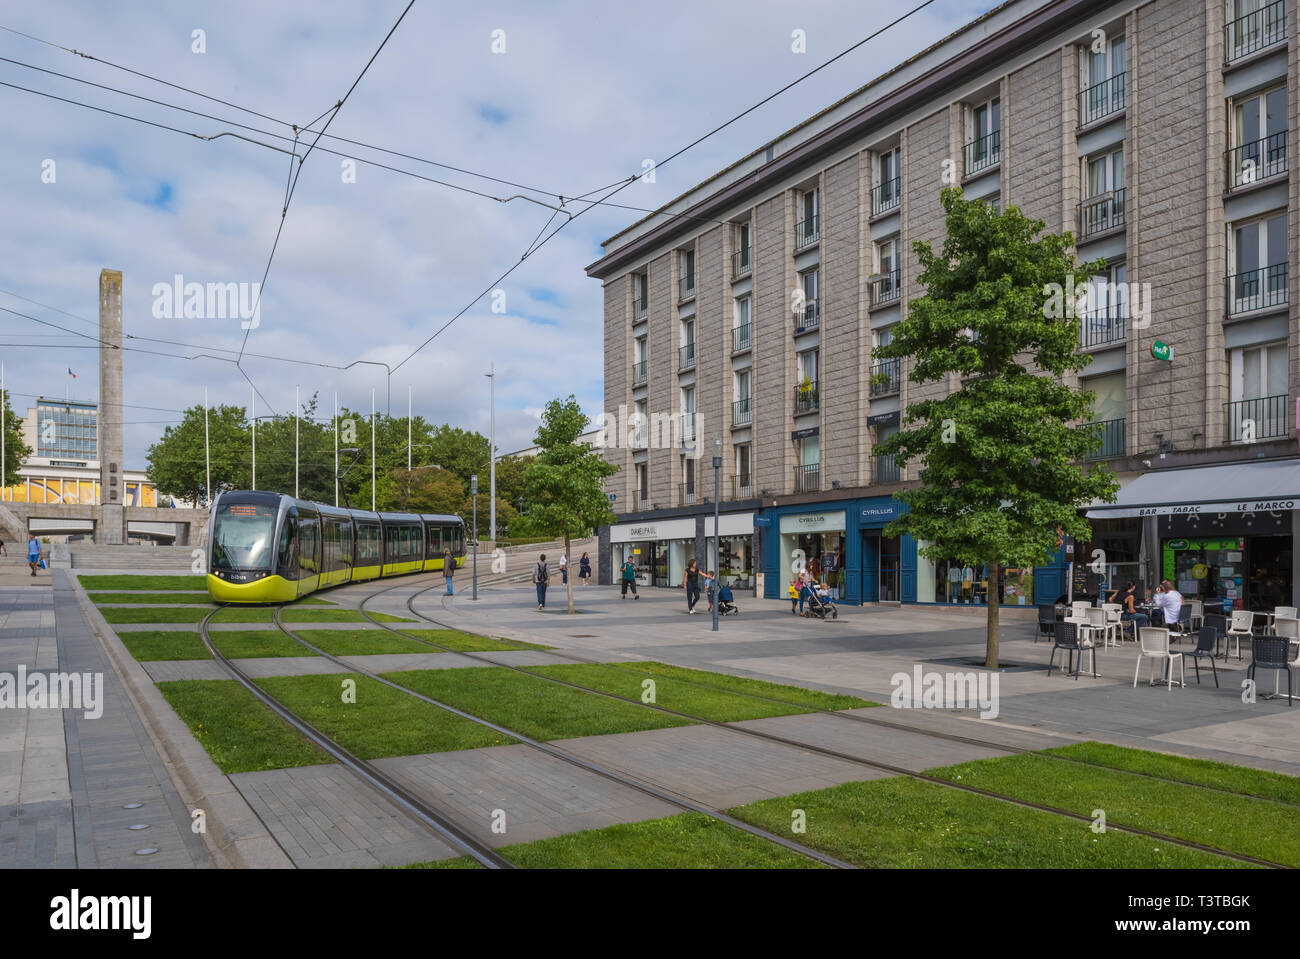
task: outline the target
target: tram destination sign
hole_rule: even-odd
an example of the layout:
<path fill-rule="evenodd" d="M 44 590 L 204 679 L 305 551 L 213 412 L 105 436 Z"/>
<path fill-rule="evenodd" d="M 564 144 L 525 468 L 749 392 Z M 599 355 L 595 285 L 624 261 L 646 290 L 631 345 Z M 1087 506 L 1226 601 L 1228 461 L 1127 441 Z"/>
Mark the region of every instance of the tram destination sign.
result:
<path fill-rule="evenodd" d="M 1286 499 L 1170 505 L 1157 505 L 1138 507 L 1137 516 L 1200 515 L 1236 513 L 1255 513 L 1289 511 L 1300 508 L 1300 499 L 1290 498 Z"/>

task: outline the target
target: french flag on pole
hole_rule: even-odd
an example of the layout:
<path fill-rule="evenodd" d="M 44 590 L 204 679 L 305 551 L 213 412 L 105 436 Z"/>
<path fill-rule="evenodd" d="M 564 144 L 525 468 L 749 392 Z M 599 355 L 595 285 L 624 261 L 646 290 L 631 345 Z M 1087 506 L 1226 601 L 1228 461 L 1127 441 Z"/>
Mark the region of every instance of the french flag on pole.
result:
<path fill-rule="evenodd" d="M 68 372 L 68 374 L 73 378 L 77 378 L 77 374 L 75 374 L 69 367 Z"/>

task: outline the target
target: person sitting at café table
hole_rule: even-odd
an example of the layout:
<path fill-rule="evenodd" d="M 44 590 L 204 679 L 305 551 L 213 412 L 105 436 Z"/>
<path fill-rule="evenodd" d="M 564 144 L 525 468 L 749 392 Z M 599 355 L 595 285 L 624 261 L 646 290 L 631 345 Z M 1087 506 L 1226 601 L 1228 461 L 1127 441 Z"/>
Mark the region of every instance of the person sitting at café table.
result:
<path fill-rule="evenodd" d="M 1161 582 L 1157 590 L 1157 594 L 1153 601 L 1155 606 L 1162 613 L 1165 625 L 1172 625 L 1178 622 L 1179 614 L 1184 601 L 1182 595 L 1176 590 L 1171 582 L 1166 579 Z"/>
<path fill-rule="evenodd" d="M 1136 597 L 1135 582 L 1129 581 L 1125 586 L 1120 600 L 1121 610 L 1121 622 L 1128 622 L 1132 621 L 1136 623 L 1136 628 L 1148 626 L 1151 618 L 1144 612 L 1138 611 L 1135 607 Z"/>

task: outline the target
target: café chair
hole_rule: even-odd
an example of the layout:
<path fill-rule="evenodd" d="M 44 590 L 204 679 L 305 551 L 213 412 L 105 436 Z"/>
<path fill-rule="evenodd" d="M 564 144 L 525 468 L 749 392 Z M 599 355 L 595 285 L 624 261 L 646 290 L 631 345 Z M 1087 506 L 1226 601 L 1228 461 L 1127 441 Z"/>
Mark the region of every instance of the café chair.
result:
<path fill-rule="evenodd" d="M 1148 657 L 1152 659 L 1152 674 L 1149 685 L 1155 685 L 1154 670 L 1156 661 L 1162 661 L 1168 672 L 1168 686 L 1172 689 L 1172 664 L 1176 658 L 1180 668 L 1180 685 L 1185 685 L 1184 656 L 1183 651 L 1171 651 L 1169 647 L 1169 630 L 1162 627 L 1142 627 L 1140 631 L 1140 654 L 1135 667 L 1135 676 L 1133 684 L 1135 689 L 1142 659 Z"/>
<path fill-rule="evenodd" d="M 1270 670 L 1285 671 L 1288 679 L 1288 706 L 1291 705 L 1293 679 L 1292 678 L 1292 668 L 1296 665 L 1289 660 L 1290 639 L 1283 637 L 1262 637 L 1256 637 L 1252 645 L 1252 661 L 1247 671 L 1248 679 L 1254 680 L 1257 667 Z"/>
<path fill-rule="evenodd" d="M 1049 656 L 1048 675 L 1050 675 L 1056 650 L 1065 649 L 1069 657 L 1067 671 L 1073 666 L 1073 672 L 1076 682 L 1082 667 L 1084 651 L 1092 653 L 1092 671 L 1095 678 L 1097 674 L 1095 664 L 1095 647 L 1090 639 L 1080 639 L 1078 624 L 1070 622 L 1058 622 L 1054 628 L 1054 645 Z M 1078 663 L 1074 662 L 1074 653 L 1078 653 Z"/>
<path fill-rule="evenodd" d="M 1200 600 L 1190 600 L 1187 605 L 1191 608 L 1190 618 L 1192 628 L 1199 630 L 1204 624 L 1204 603 Z"/>
<path fill-rule="evenodd" d="M 1232 643 L 1235 641 L 1237 649 L 1237 659 L 1241 660 L 1240 643 L 1241 637 L 1253 638 L 1252 628 L 1254 619 L 1254 612 L 1247 610 L 1233 610 L 1231 616 L 1231 624 L 1226 632 L 1227 643 L 1225 647 L 1225 662 Z"/>
<path fill-rule="evenodd" d="M 1053 635 L 1056 623 L 1056 613 L 1054 605 L 1045 605 L 1039 604 L 1038 609 L 1037 629 L 1034 640 L 1035 644 L 1044 635 Z"/>
<path fill-rule="evenodd" d="M 1218 639 L 1218 631 L 1212 626 L 1206 626 L 1200 627 L 1196 647 L 1184 653 L 1184 657 L 1192 657 L 1198 685 L 1200 685 L 1199 660 L 1203 657 L 1207 658 L 1211 667 L 1216 687 L 1218 689 L 1217 668 L 1215 662 L 1215 649 Z"/>

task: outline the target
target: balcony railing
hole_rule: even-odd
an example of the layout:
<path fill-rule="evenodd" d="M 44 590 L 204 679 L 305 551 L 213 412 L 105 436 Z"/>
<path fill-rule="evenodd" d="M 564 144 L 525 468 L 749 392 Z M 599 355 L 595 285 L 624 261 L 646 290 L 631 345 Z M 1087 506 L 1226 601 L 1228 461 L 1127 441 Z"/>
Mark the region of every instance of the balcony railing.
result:
<path fill-rule="evenodd" d="M 877 215 L 899 208 L 901 201 L 901 178 L 895 178 L 884 182 L 872 189 L 872 216 Z"/>
<path fill-rule="evenodd" d="M 752 348 L 752 323 L 747 323 L 733 328 L 733 352 L 738 352 Z"/>
<path fill-rule="evenodd" d="M 635 490 L 635 499 L 641 503 L 644 503 L 648 501 L 648 491 L 643 488 Z"/>
<path fill-rule="evenodd" d="M 874 455 L 875 481 L 881 483 L 897 482 L 900 478 L 900 471 L 894 456 Z"/>
<path fill-rule="evenodd" d="M 647 379 L 647 371 L 648 361 L 642 361 L 633 365 L 633 385 L 640 385 L 646 383 Z"/>
<path fill-rule="evenodd" d="M 1087 428 L 1094 434 L 1096 442 L 1087 458 L 1091 460 L 1111 458 L 1126 455 L 1126 418 L 1120 418 L 1107 421 L 1099 421 L 1088 424 Z"/>
<path fill-rule="evenodd" d="M 752 253 L 752 247 L 746 247 L 737 251 L 733 255 L 733 279 L 739 279 L 750 274 L 753 268 Z"/>
<path fill-rule="evenodd" d="M 696 363 L 695 341 L 691 341 L 679 348 L 679 370 L 686 370 L 694 367 Z"/>
<path fill-rule="evenodd" d="M 893 270 L 871 281 L 871 305 L 875 306 L 898 301 L 901 295 L 901 278 L 899 270 Z"/>
<path fill-rule="evenodd" d="M 1253 141 L 1226 151 L 1225 156 L 1229 190 L 1252 184 L 1286 172 L 1288 168 L 1287 155 L 1287 130 L 1282 130 L 1259 140 Z"/>
<path fill-rule="evenodd" d="M 1284 40 L 1287 36 L 1285 6 L 1285 0 L 1277 0 L 1262 8 L 1230 22 L 1225 25 L 1225 60 L 1230 63 Z"/>
<path fill-rule="evenodd" d="M 648 310 L 648 298 L 639 298 L 634 296 L 633 305 L 634 318 L 638 320 L 643 319 L 647 316 Z"/>
<path fill-rule="evenodd" d="M 819 411 L 819 395 L 816 381 L 805 380 L 801 385 L 795 388 L 795 397 L 794 414 L 799 415 Z"/>
<path fill-rule="evenodd" d="M 964 146 L 964 170 L 967 177 L 993 166 L 1000 162 L 1000 131 L 994 131 L 986 136 L 973 141 Z"/>
<path fill-rule="evenodd" d="M 1124 343 L 1126 336 L 1127 307 L 1123 303 L 1101 308 L 1087 313 L 1080 318 L 1080 348 L 1084 350 Z"/>
<path fill-rule="evenodd" d="M 696 434 L 696 413 L 692 411 L 680 413 L 680 432 L 683 445 L 689 446 L 693 446 L 693 441 Z"/>
<path fill-rule="evenodd" d="M 900 388 L 900 361 L 896 358 L 891 358 L 873 364 L 871 368 L 870 385 L 870 396 L 876 396 L 897 392 Z"/>
<path fill-rule="evenodd" d="M 685 505 L 696 503 L 698 496 L 698 491 L 694 482 L 679 484 L 680 504 Z"/>
<path fill-rule="evenodd" d="M 733 499 L 743 499 L 752 498 L 754 494 L 752 474 L 744 473 L 733 475 Z"/>
<path fill-rule="evenodd" d="M 1079 92 L 1079 125 L 1084 126 L 1124 109 L 1126 104 L 1126 73 L 1122 72 L 1106 80 L 1097 83 Z"/>
<path fill-rule="evenodd" d="M 796 223 L 795 250 L 799 251 L 809 247 L 819 242 L 819 216 L 812 216 Z"/>
<path fill-rule="evenodd" d="M 805 300 L 802 309 L 796 311 L 794 324 L 796 335 L 816 329 L 819 324 L 818 302 L 814 299 Z"/>
<path fill-rule="evenodd" d="M 1079 206 L 1079 235 L 1081 239 L 1120 227 L 1125 224 L 1125 189 L 1120 189 L 1084 200 Z"/>
<path fill-rule="evenodd" d="M 1227 311 L 1229 316 L 1288 304 L 1288 264 L 1284 262 L 1227 277 Z"/>
<path fill-rule="evenodd" d="M 820 490 L 819 463 L 795 467 L 795 492 L 800 493 Z"/>
<path fill-rule="evenodd" d="M 1288 437 L 1291 429 L 1289 399 L 1287 394 L 1271 396 L 1226 403 L 1228 436 L 1230 442 L 1251 442 L 1272 438 Z"/>
<path fill-rule="evenodd" d="M 752 423 L 753 412 L 750 397 L 746 397 L 733 402 L 733 425 L 739 426 Z"/>
<path fill-rule="evenodd" d="M 680 299 L 688 300 L 695 295 L 695 273 L 688 273 L 678 281 L 678 285 L 681 289 L 681 295 Z"/>

